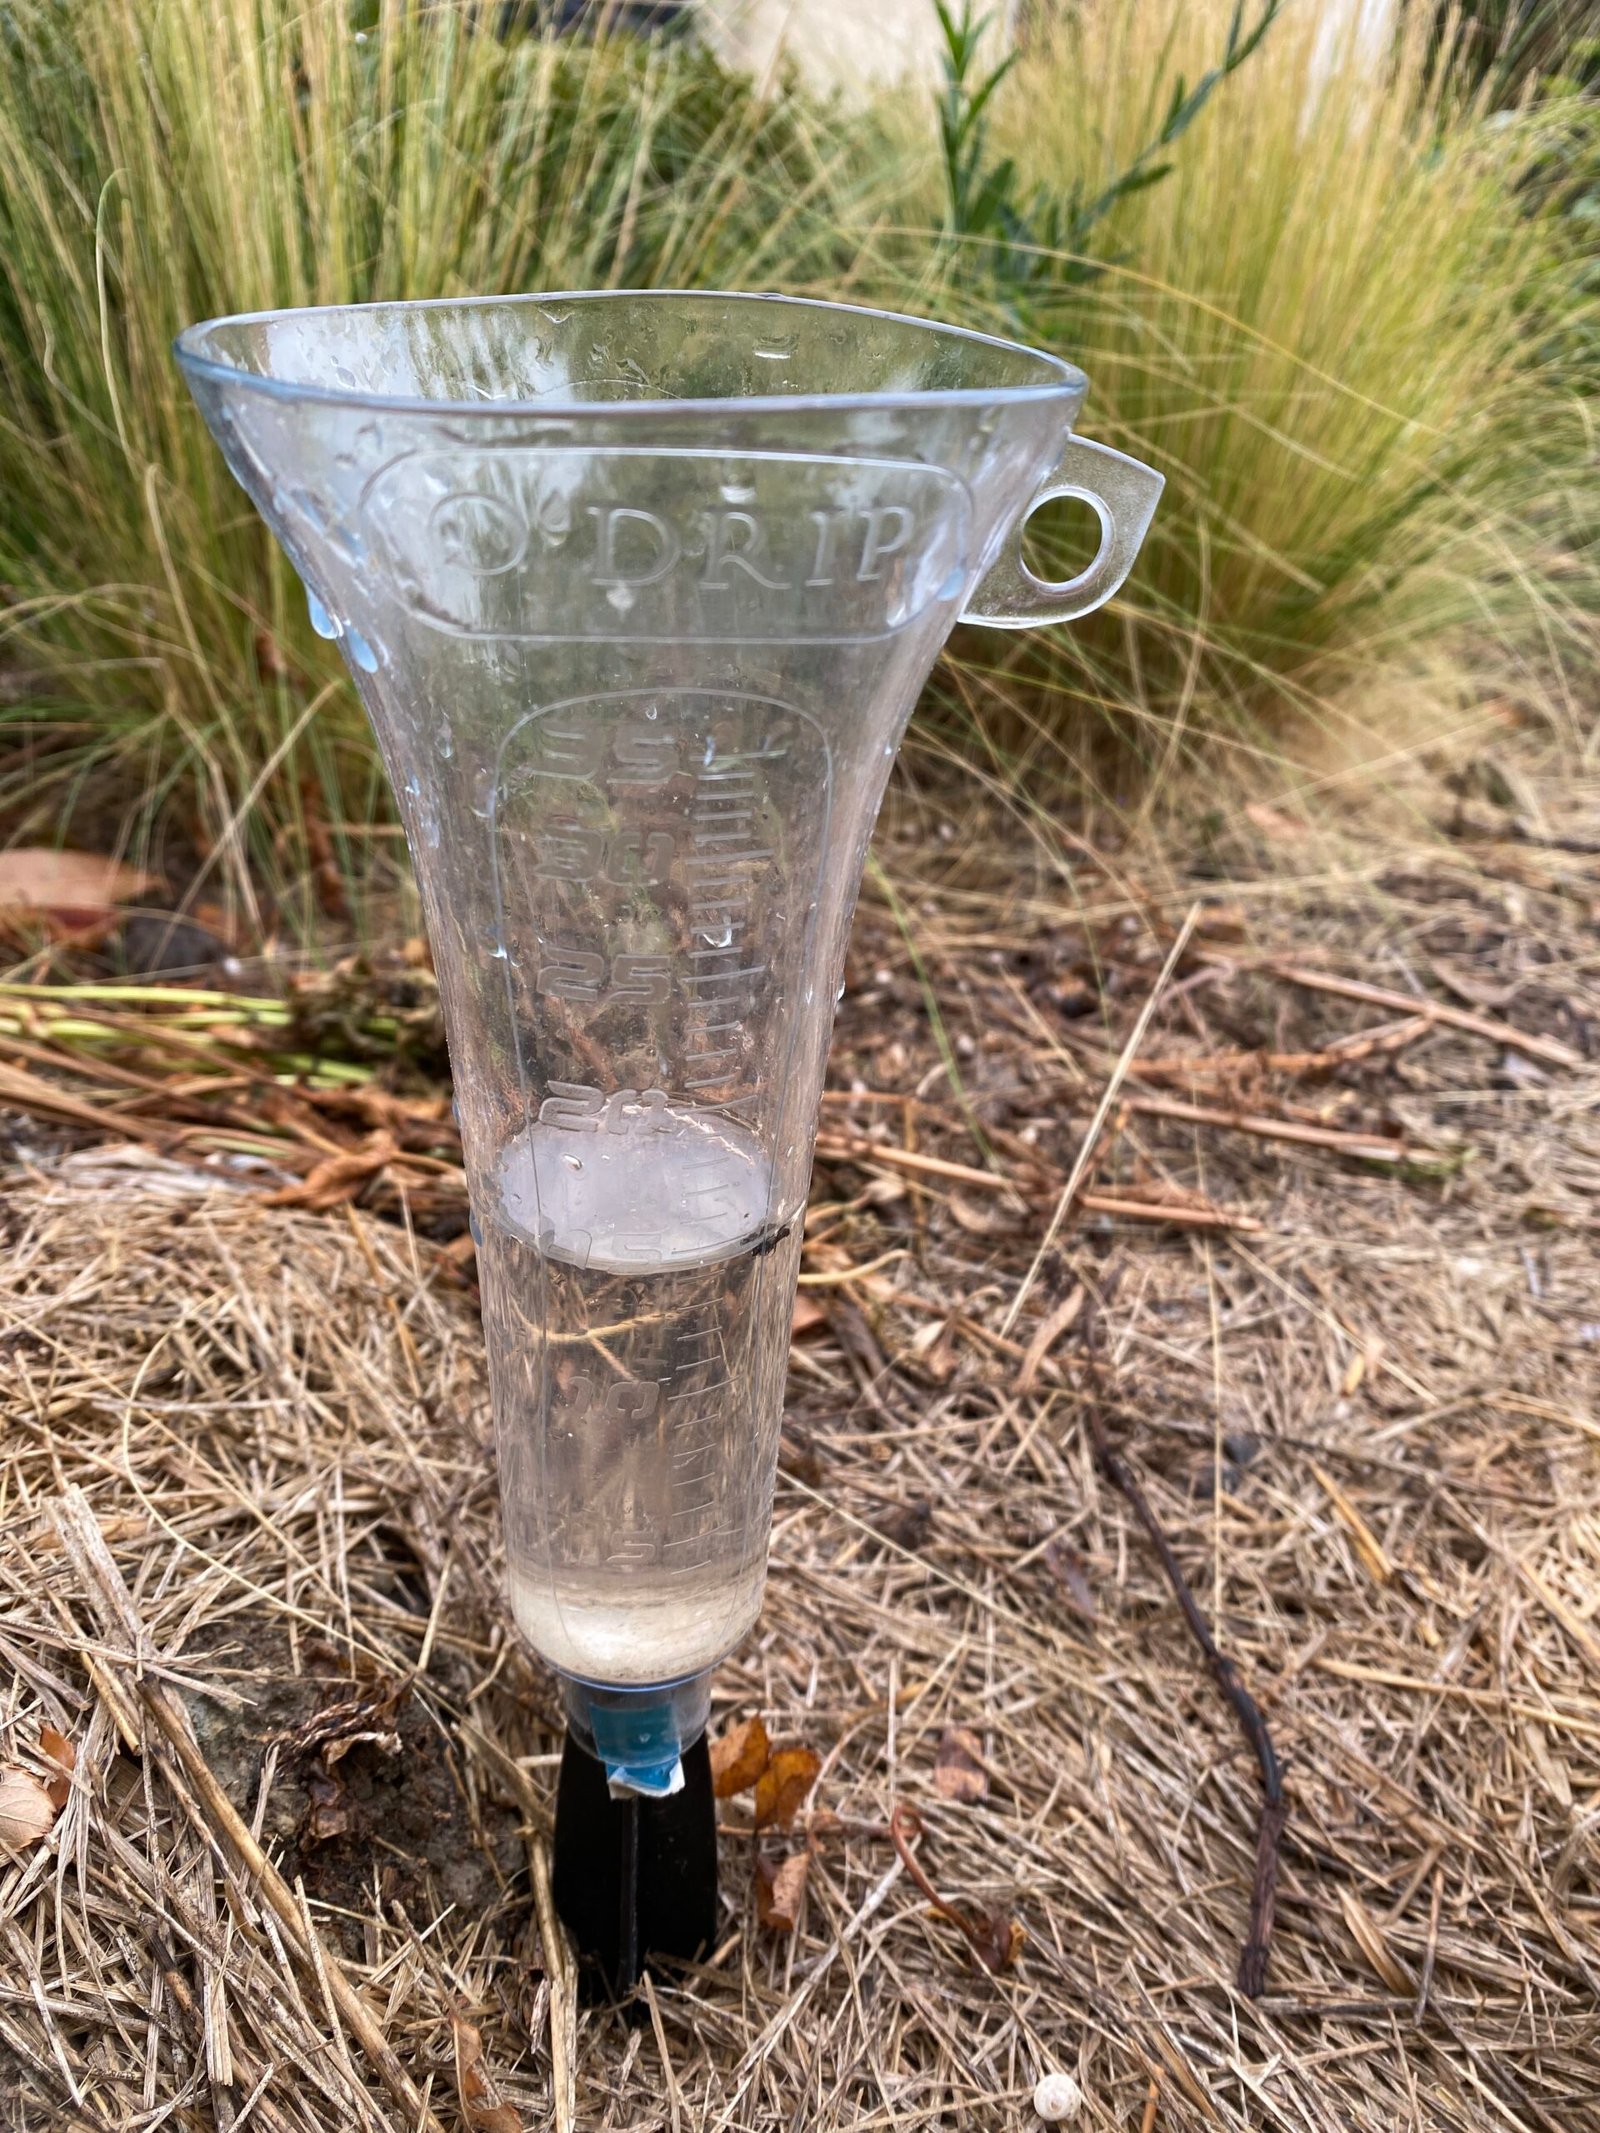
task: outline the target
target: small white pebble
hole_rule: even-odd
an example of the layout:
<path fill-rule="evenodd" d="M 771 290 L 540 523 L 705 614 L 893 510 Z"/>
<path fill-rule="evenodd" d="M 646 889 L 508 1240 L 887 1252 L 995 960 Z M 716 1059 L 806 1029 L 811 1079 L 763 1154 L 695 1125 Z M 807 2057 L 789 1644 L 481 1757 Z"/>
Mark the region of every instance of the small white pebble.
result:
<path fill-rule="evenodd" d="M 1066 2122 L 1076 2118 L 1083 2105 L 1083 2091 L 1072 2076 L 1062 2071 L 1043 2075 L 1036 2084 L 1033 2094 L 1033 2107 L 1040 2119 L 1051 2124 Z"/>

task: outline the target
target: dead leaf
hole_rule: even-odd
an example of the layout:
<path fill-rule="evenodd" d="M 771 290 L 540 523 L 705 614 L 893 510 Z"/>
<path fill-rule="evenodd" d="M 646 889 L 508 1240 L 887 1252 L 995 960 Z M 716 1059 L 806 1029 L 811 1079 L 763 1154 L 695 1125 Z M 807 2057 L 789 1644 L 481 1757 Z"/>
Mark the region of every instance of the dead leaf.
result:
<path fill-rule="evenodd" d="M 1417 1981 L 1392 1953 L 1377 1922 L 1351 1890 L 1339 1889 L 1339 1895 L 1346 1922 L 1354 1940 L 1371 1967 L 1390 1990 L 1401 1995 L 1415 1995 Z"/>
<path fill-rule="evenodd" d="M 1043 1560 L 1070 1607 L 1091 1625 L 1097 1621 L 1097 1603 L 1086 1573 L 1087 1567 L 1086 1559 L 1059 1535 L 1048 1543 L 1043 1552 Z"/>
<path fill-rule="evenodd" d="M 384 1130 L 370 1134 L 363 1149 L 328 1157 L 313 1166 L 305 1178 L 263 1196 L 260 1204 L 269 1207 L 286 1207 L 321 1213 L 354 1199 L 365 1184 L 392 1161 L 399 1152 L 393 1135 Z"/>
<path fill-rule="evenodd" d="M 821 1757 L 805 1746 L 791 1746 L 775 1750 L 757 1782 L 755 1801 L 756 1828 L 790 1828 L 821 1770 Z"/>
<path fill-rule="evenodd" d="M 1014 1232 L 1023 1211 L 1007 1196 L 1002 1202 L 981 1204 L 957 1192 L 950 1192 L 945 1204 L 958 1225 L 970 1234 L 987 1238 L 1005 1236 Z"/>
<path fill-rule="evenodd" d="M 945 1728 L 936 1753 L 933 1781 L 936 1791 L 946 1800 L 970 1803 L 982 1800 L 988 1796 L 989 1782 L 982 1758 L 982 1745 L 976 1733 L 966 1728 Z"/>
<path fill-rule="evenodd" d="M 19 1852 L 41 1841 L 54 1825 L 58 1810 L 45 1786 L 29 1774 L 15 1767 L 0 1768 L 0 1853 Z"/>
<path fill-rule="evenodd" d="M 1375 1372 L 1385 1352 L 1385 1344 L 1381 1338 L 1374 1336 L 1369 1338 L 1364 1347 L 1353 1356 L 1342 1377 L 1340 1387 L 1341 1394 L 1346 1397 L 1352 1396 L 1370 1372 Z"/>
<path fill-rule="evenodd" d="M 768 1734 L 762 1719 L 757 1715 L 739 1723 L 710 1744 L 709 1753 L 714 1795 L 718 1798 L 730 1797 L 755 1786 L 768 1766 L 771 1752 Z"/>
<path fill-rule="evenodd" d="M 1012 1968 L 1026 1942 L 1026 1932 L 1013 1916 L 999 1909 L 988 1909 L 969 1915 L 965 1929 L 972 1948 L 982 1966 L 993 1975 Z"/>
<path fill-rule="evenodd" d="M 523 2133 L 523 2122 L 517 2110 L 501 2096 L 485 2061 L 480 2030 L 452 2012 L 451 2018 L 457 2088 L 462 2114 L 470 2133 Z"/>
<path fill-rule="evenodd" d="M 778 1863 L 757 1856 L 755 1889 L 757 1917 L 762 1926 L 776 1932 L 789 1933 L 796 1927 L 807 1881 L 810 1853 L 804 1850 Z"/>
<path fill-rule="evenodd" d="M 309 1803 L 298 1830 L 299 1841 L 307 1847 L 348 1834 L 353 1819 L 344 1782 L 319 1768 L 312 1771 L 307 1784 Z"/>
<path fill-rule="evenodd" d="M 1266 836 L 1279 842 L 1301 842 L 1307 835 L 1306 825 L 1263 803 L 1247 802 L 1243 810 L 1246 819 Z"/>
<path fill-rule="evenodd" d="M 101 855 L 44 847 L 15 847 L 0 852 L 0 918 L 25 914 L 42 919 L 52 932 L 80 933 L 110 924 L 118 907 L 159 886 L 158 878 Z"/>
<path fill-rule="evenodd" d="M 323 1764 L 331 1771 L 354 1746 L 364 1744 L 374 1746 L 385 1754 L 394 1755 L 400 1753 L 402 1746 L 401 1735 L 395 1730 L 368 1729 L 348 1733 L 330 1740 L 322 1750 Z"/>
<path fill-rule="evenodd" d="M 65 1807 L 71 1791 L 70 1773 L 76 1768 L 77 1756 L 73 1744 L 52 1725 L 47 1722 L 41 1726 L 39 1745 L 41 1753 L 58 1767 L 61 1774 L 47 1781 L 44 1787 L 52 1805 L 58 1812 Z"/>
<path fill-rule="evenodd" d="M 1448 991 L 1469 1006 L 1496 1012 L 1502 1011 L 1511 1006 L 1524 987 L 1524 981 L 1517 980 L 1497 985 L 1451 967 L 1432 958 L 1425 958 L 1428 968 Z"/>
<path fill-rule="evenodd" d="M 898 1547 L 911 1551 L 921 1548 L 927 1541 L 933 1525 L 933 1509 L 930 1499 L 920 1498 L 895 1507 L 875 1522 L 875 1529 L 880 1536 Z"/>
<path fill-rule="evenodd" d="M 1241 941 L 1248 937 L 1249 923 L 1243 906 L 1237 903 L 1218 903 L 1203 908 L 1195 929 L 1202 938 L 1225 941 Z"/>
<path fill-rule="evenodd" d="M 818 1303 L 804 1291 L 798 1291 L 794 1302 L 791 1326 L 791 1338 L 797 1337 L 827 1323 L 826 1314 Z"/>
<path fill-rule="evenodd" d="M 1018 1396 L 1025 1396 L 1031 1392 L 1040 1368 L 1052 1346 L 1074 1324 L 1081 1313 L 1086 1299 L 1086 1291 L 1078 1284 L 1041 1322 L 1029 1342 L 1018 1375 L 1015 1389 Z"/>
<path fill-rule="evenodd" d="M 797 1424 L 792 1424 L 780 1435 L 779 1470 L 813 1488 L 821 1487 L 825 1475 L 825 1463 L 812 1437 Z"/>

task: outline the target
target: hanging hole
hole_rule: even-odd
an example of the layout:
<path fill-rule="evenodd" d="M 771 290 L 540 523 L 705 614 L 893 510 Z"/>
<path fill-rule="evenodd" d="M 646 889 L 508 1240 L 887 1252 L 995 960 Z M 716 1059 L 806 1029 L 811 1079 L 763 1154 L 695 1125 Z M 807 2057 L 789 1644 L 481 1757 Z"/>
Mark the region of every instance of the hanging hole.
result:
<path fill-rule="evenodd" d="M 1077 494 L 1060 494 L 1043 499 L 1029 514 L 1022 529 L 1020 545 L 1024 568 L 1041 585 L 1058 586 L 1078 578 L 1096 561 L 1109 531 L 1100 511 L 1089 499 Z"/>

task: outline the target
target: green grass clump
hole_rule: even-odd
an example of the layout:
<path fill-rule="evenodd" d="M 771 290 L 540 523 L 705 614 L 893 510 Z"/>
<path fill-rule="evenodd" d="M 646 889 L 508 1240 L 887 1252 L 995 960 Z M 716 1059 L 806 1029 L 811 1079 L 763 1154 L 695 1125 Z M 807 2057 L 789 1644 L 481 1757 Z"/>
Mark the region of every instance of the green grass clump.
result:
<path fill-rule="evenodd" d="M 1568 117 L 1554 107 L 1495 114 L 1440 61 L 1430 16 L 1412 10 L 1391 56 L 1367 67 L 1327 43 L 1316 9 L 1289 7 L 1165 157 L 1168 175 L 1119 199 L 1094 236 L 1091 279 L 1080 260 L 968 246 L 950 270 L 954 292 L 1083 363 L 1094 385 L 1083 428 L 1161 466 L 1170 483 L 1150 539 L 1119 606 L 1071 632 L 1021 641 L 1003 663 L 961 677 L 980 729 L 1010 734 L 1025 768 L 1086 757 L 1108 729 L 1133 738 L 1146 763 L 1293 746 L 1369 754 L 1407 736 L 1383 730 L 1404 677 L 1425 673 L 1436 701 L 1498 685 L 1560 705 L 1563 673 L 1588 654 L 1597 599 L 1591 416 L 1572 363 L 1577 313 L 1594 318 L 1594 291 L 1567 268 L 1531 185 Z M 994 154 L 1013 158 L 1018 195 L 1089 197 L 1150 141 L 1181 77 L 1192 83 L 1225 44 L 1234 0 L 1111 0 L 1073 13 L 1021 60 L 996 100 Z M 976 662 L 990 647 L 969 637 L 962 650 Z"/>
<path fill-rule="evenodd" d="M 1507 108 L 1452 60 L 1430 9 L 1406 9 L 1395 50 L 1374 67 L 1329 47 L 1315 7 L 1229 0 L 1096 0 L 1035 35 L 971 126 L 946 98 L 944 126 L 961 159 L 956 199 L 927 93 L 898 92 L 858 111 L 758 88 L 688 42 L 497 33 L 504 11 L 468 0 L 11 0 L 0 33 L 1 657 L 49 695 L 1 712 L 0 808 L 13 835 L 59 820 L 102 843 L 119 825 L 145 865 L 176 830 L 173 880 L 192 878 L 192 853 L 254 923 L 314 916 L 315 885 L 367 879 L 373 853 L 396 855 L 377 759 L 334 655 L 308 632 L 299 588 L 207 437 L 169 354 L 182 324 L 227 310 L 329 301 L 602 286 L 778 287 L 947 316 L 1059 348 L 1091 373 L 1086 431 L 1161 465 L 1170 486 L 1123 599 L 1085 625 L 1012 639 L 962 632 L 939 688 L 961 714 L 959 744 L 1045 805 L 1107 763 L 1158 771 L 1328 744 L 1367 753 L 1409 740 L 1394 707 L 1418 676 L 1442 705 L 1497 687 L 1553 705 L 1591 642 L 1599 566 L 1589 422 L 1600 293 L 1592 268 L 1592 107 L 1571 95 Z"/>
<path fill-rule="evenodd" d="M 641 284 L 845 287 L 858 264 L 862 163 L 835 123 L 796 96 L 767 97 L 687 43 L 495 33 L 498 8 L 385 0 L 361 13 L 342 0 L 13 0 L 0 33 L 0 494 L 4 654 L 45 674 L 51 697 L 23 709 L 31 743 L 0 803 L 37 794 L 39 817 L 79 798 L 82 832 L 103 837 L 109 789 L 136 844 L 175 826 L 212 859 L 212 880 L 250 905 L 253 879 L 274 881 L 293 906 L 308 847 L 331 834 L 340 871 L 359 879 L 367 851 L 347 841 L 382 805 L 381 773 L 336 655 L 309 633 L 299 588 L 206 434 L 169 353 L 172 335 L 190 321 L 233 310 L 351 300 Z"/>

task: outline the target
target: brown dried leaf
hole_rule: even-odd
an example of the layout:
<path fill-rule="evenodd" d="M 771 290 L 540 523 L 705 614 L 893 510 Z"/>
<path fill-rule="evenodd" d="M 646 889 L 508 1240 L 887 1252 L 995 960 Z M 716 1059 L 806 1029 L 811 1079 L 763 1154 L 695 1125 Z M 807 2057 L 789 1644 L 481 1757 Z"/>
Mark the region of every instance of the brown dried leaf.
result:
<path fill-rule="evenodd" d="M 1303 842 L 1308 834 L 1306 825 L 1261 802 L 1247 802 L 1242 810 L 1246 819 L 1267 837 L 1279 842 Z"/>
<path fill-rule="evenodd" d="M 356 1197 L 367 1182 L 390 1163 L 400 1151 L 392 1134 L 379 1130 L 369 1135 L 364 1149 L 331 1156 L 316 1164 L 304 1179 L 263 1196 L 261 1206 L 297 1208 L 312 1212 L 325 1212 Z"/>
<path fill-rule="evenodd" d="M 792 1313 L 791 1338 L 797 1337 L 827 1324 L 826 1313 L 814 1299 L 803 1291 L 797 1291 Z"/>
<path fill-rule="evenodd" d="M 0 916 L 26 914 L 43 919 L 51 930 L 77 932 L 110 923 L 117 907 L 160 885 L 157 878 L 101 855 L 44 847 L 17 847 L 0 852 Z"/>
<path fill-rule="evenodd" d="M 758 1922 L 765 1928 L 780 1933 L 792 1932 L 797 1924 L 806 1886 L 810 1853 L 803 1850 L 780 1863 L 757 1857 L 755 1891 Z"/>
<path fill-rule="evenodd" d="M 1043 1560 L 1069 1606 L 1090 1625 L 1097 1620 L 1097 1602 L 1086 1573 L 1087 1569 L 1086 1558 L 1059 1536 L 1049 1542 L 1043 1552 Z"/>
<path fill-rule="evenodd" d="M 935 1790 L 946 1800 L 970 1803 L 987 1798 L 989 1781 L 983 1762 L 981 1741 L 976 1733 L 966 1728 L 945 1728 L 937 1750 L 933 1778 Z"/>
<path fill-rule="evenodd" d="M 759 1714 L 740 1723 L 711 1743 L 709 1751 L 714 1795 L 718 1798 L 727 1798 L 755 1786 L 767 1768 L 771 1755 L 769 1735 Z"/>
<path fill-rule="evenodd" d="M 820 1487 L 825 1477 L 825 1464 L 813 1438 L 797 1424 L 791 1424 L 781 1435 L 778 1460 L 780 1471 L 814 1488 Z"/>
<path fill-rule="evenodd" d="M 933 1506 L 928 1498 L 919 1498 L 907 1503 L 893 1507 L 875 1522 L 875 1529 L 882 1537 L 898 1547 L 911 1551 L 919 1550 L 928 1540 L 933 1524 Z"/>
<path fill-rule="evenodd" d="M 998 1204 L 992 1202 L 980 1203 L 957 1192 L 951 1192 L 945 1201 L 948 1210 L 960 1228 L 973 1235 L 986 1238 L 1005 1236 L 1015 1232 L 1022 1210 L 1008 1196 Z"/>
<path fill-rule="evenodd" d="M 502 2097 L 485 2062 L 480 2030 L 454 2013 L 451 2017 L 458 2096 L 463 2117 L 470 2133 L 523 2133 L 523 2122 L 517 2110 Z"/>
<path fill-rule="evenodd" d="M 61 1774 L 45 1782 L 45 1790 L 52 1805 L 58 1812 L 65 1807 L 71 1791 L 70 1773 L 76 1768 L 77 1757 L 74 1745 L 52 1725 L 47 1722 L 41 1726 L 39 1745 L 41 1753 L 58 1767 Z"/>
<path fill-rule="evenodd" d="M 312 1772 L 308 1781 L 309 1803 L 298 1830 L 299 1842 L 308 1847 L 342 1836 L 351 1829 L 353 1817 L 343 1782 L 319 1769 Z"/>
<path fill-rule="evenodd" d="M 400 1753 L 402 1746 L 401 1735 L 395 1730 L 365 1729 L 340 1735 L 328 1741 L 322 1751 L 322 1762 L 330 1771 L 357 1745 L 367 1744 L 376 1747 L 384 1754 L 393 1755 Z"/>
<path fill-rule="evenodd" d="M 0 1769 L 0 1854 L 21 1851 L 41 1841 L 54 1825 L 58 1810 L 46 1787 L 25 1771 L 10 1766 Z"/>
<path fill-rule="evenodd" d="M 1025 1944 L 1025 1931 L 1017 1920 L 1007 1912 L 995 1909 L 981 1911 L 969 1917 L 966 1930 L 975 1955 L 984 1968 L 993 1975 L 1011 1969 Z"/>
<path fill-rule="evenodd" d="M 776 1749 L 756 1785 L 755 1820 L 757 1828 L 790 1828 L 821 1770 L 821 1758 L 812 1750 L 802 1745 Z"/>
<path fill-rule="evenodd" d="M 1029 1342 L 1016 1381 L 1016 1392 L 1019 1397 L 1031 1393 L 1039 1371 L 1051 1347 L 1076 1322 L 1086 1302 L 1086 1292 L 1081 1285 L 1075 1285 L 1068 1295 L 1041 1322 Z"/>

